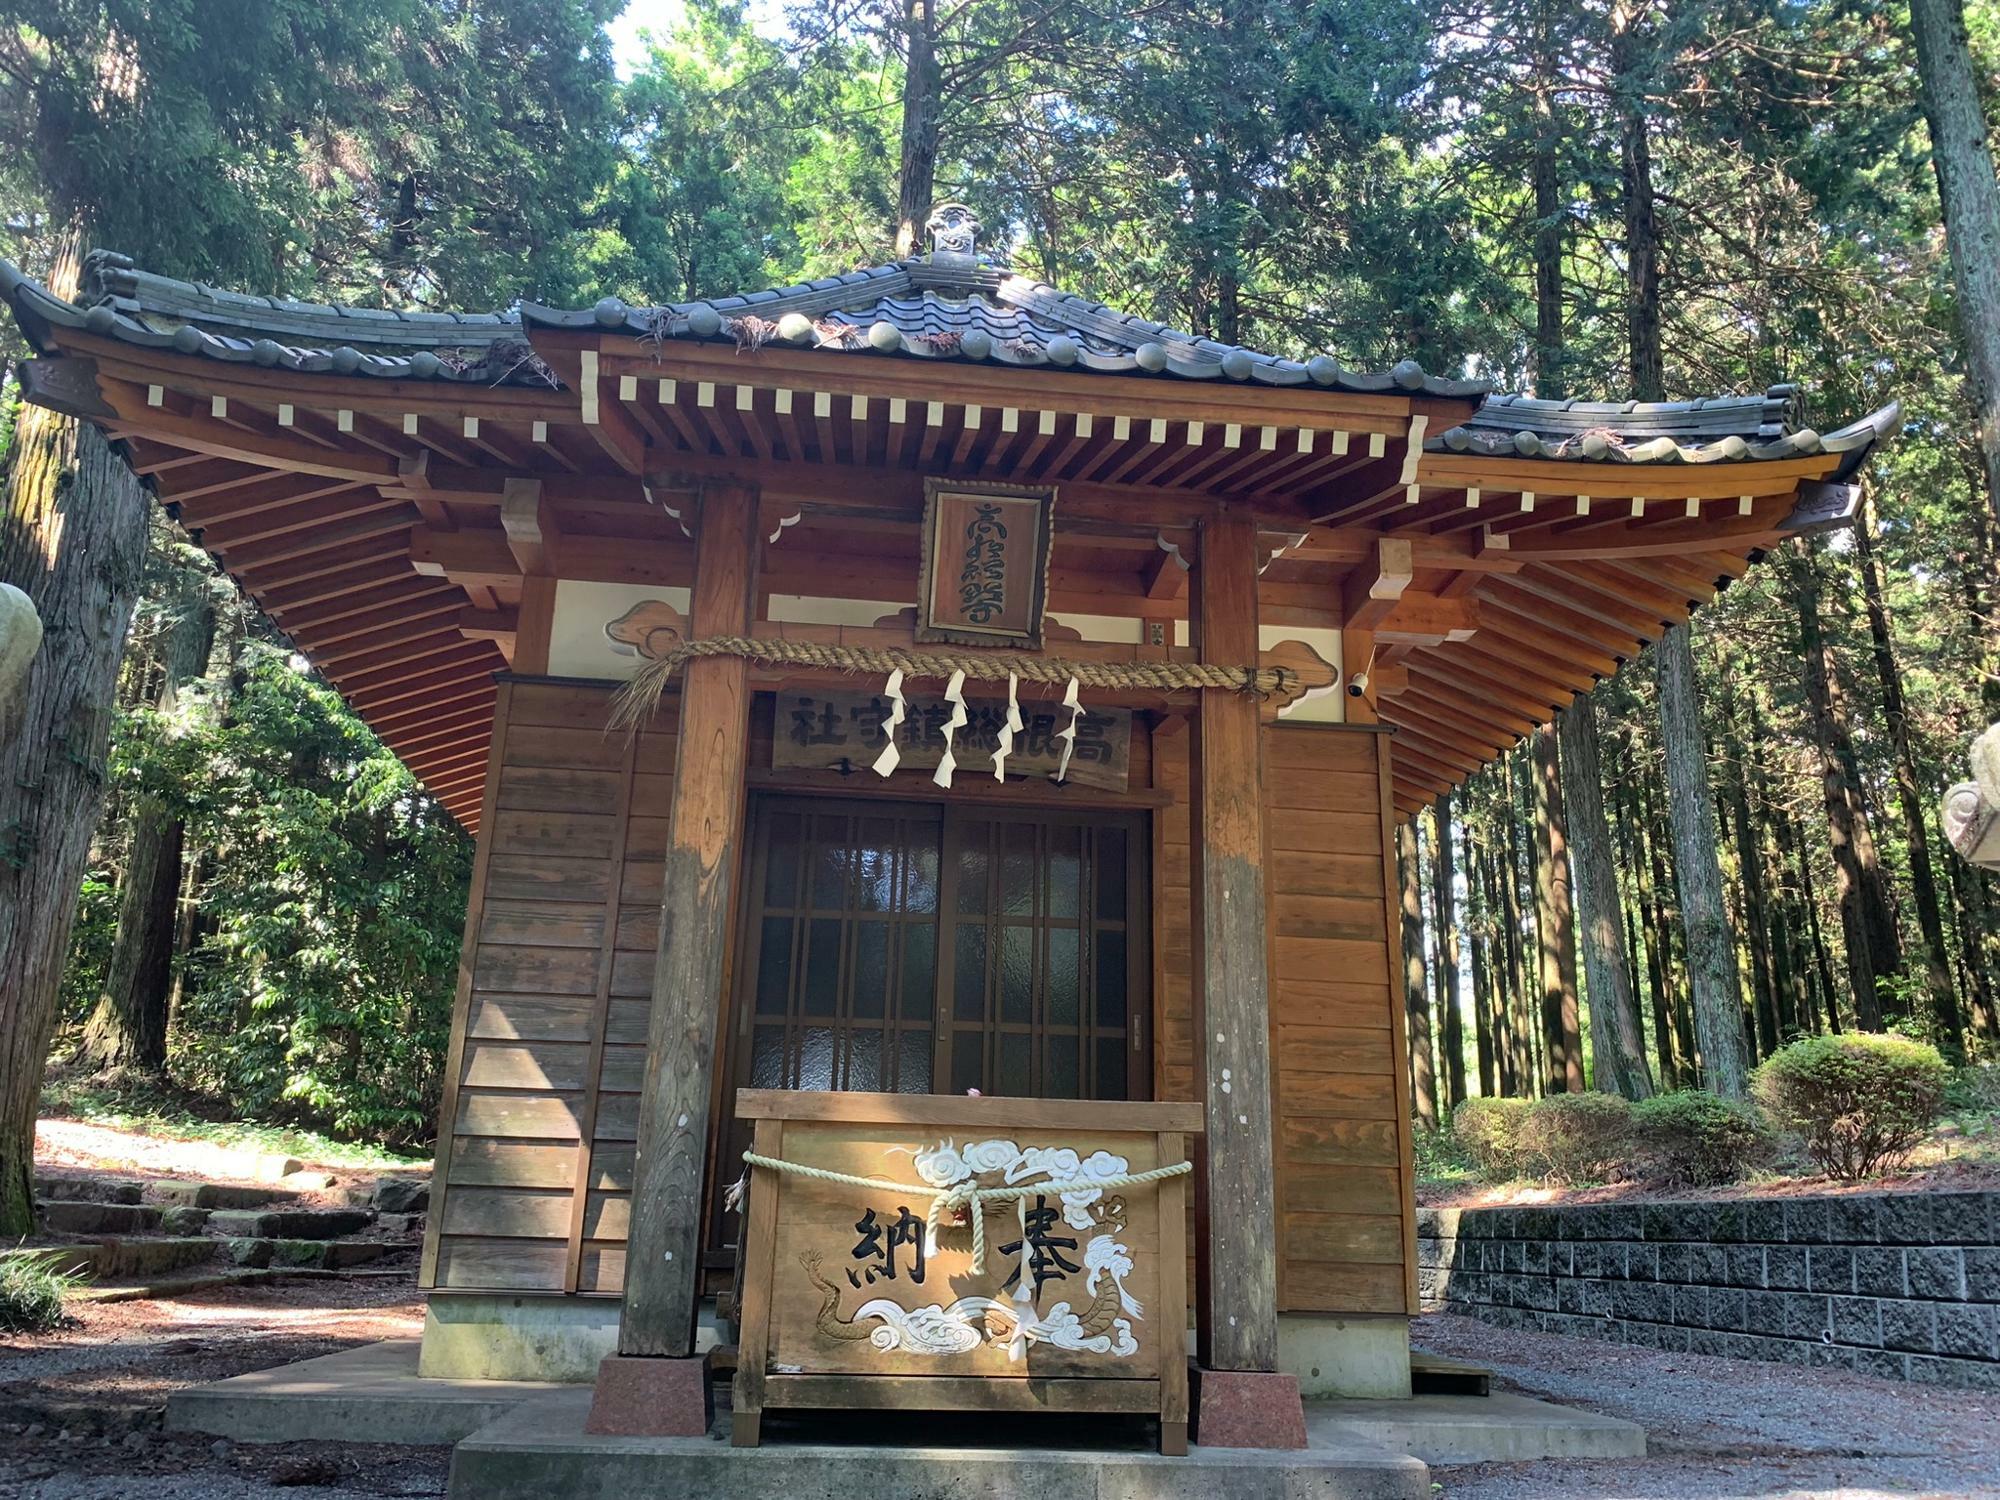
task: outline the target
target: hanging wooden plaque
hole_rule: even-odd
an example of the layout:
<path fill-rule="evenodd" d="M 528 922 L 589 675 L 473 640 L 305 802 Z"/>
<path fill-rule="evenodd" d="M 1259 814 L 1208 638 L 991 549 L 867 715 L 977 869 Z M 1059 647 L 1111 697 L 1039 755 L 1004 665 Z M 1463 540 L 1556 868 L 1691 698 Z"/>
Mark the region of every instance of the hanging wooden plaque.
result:
<path fill-rule="evenodd" d="M 915 634 L 918 641 L 1041 649 L 1056 490 L 927 479 L 919 617 Z"/>

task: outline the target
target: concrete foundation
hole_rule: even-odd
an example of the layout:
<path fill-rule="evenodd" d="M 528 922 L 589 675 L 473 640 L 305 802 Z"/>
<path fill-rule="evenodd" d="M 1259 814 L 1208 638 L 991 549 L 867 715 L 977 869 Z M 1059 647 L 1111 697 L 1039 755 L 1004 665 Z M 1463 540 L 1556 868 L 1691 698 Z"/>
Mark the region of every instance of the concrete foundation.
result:
<path fill-rule="evenodd" d="M 537 1399 L 462 1442 L 453 1455 L 450 1500 L 543 1500 L 552 1495 L 614 1495 L 635 1500 L 801 1500 L 836 1495 L 865 1495 L 876 1500 L 1156 1500 L 1426 1500 L 1431 1492 L 1426 1465 L 1409 1456 L 1345 1439 L 1294 1452 L 1191 1448 L 1187 1457 L 1163 1457 L 1149 1450 L 1143 1424 L 1096 1419 L 1077 1425 L 1056 1418 L 913 1414 L 871 1414 L 864 1425 L 848 1415 L 792 1430 L 766 1415 L 764 1446 L 738 1450 L 712 1438 L 599 1437 L 583 1432 L 590 1396 L 580 1390 Z M 1124 1444 L 1110 1451 L 1081 1443 Z"/>
<path fill-rule="evenodd" d="M 418 1341 L 400 1338 L 175 1392 L 168 1397 L 165 1425 L 169 1431 L 209 1433 L 245 1442 L 364 1439 L 371 1442 L 437 1445 L 454 1443 L 499 1419 L 523 1401 L 563 1389 L 552 1383 L 519 1383 L 482 1380 L 428 1380 L 418 1374 Z"/>
<path fill-rule="evenodd" d="M 1308 1437 L 1315 1443 L 1360 1442 L 1410 1454 L 1429 1464 L 1442 1465 L 1566 1458 L 1620 1458 L 1645 1456 L 1645 1430 L 1632 1423 L 1507 1392 L 1481 1397 L 1450 1395 L 1419 1396 L 1399 1401 L 1336 1400 L 1307 1404 Z"/>
<path fill-rule="evenodd" d="M 604 1358 L 615 1353 L 620 1306 L 615 1298 L 539 1297 L 431 1292 L 428 1301 L 418 1374 L 433 1379 L 588 1383 L 594 1381 Z M 718 1332 L 711 1304 L 702 1305 L 695 1352 L 703 1354 L 717 1345 Z"/>
<path fill-rule="evenodd" d="M 253 1442 L 355 1439 L 428 1445 L 458 1444 L 450 1493 L 457 1500 L 494 1500 L 574 1494 L 713 1500 L 816 1500 L 832 1494 L 866 1494 L 872 1500 L 979 1500 L 1340 1500 L 1428 1500 L 1427 1464 L 1639 1456 L 1645 1452 L 1644 1432 L 1628 1423 L 1519 1396 L 1428 1396 L 1402 1401 L 1307 1401 L 1306 1448 L 1292 1451 L 1192 1448 L 1185 1459 L 1159 1456 L 1151 1423 L 1131 1418 L 973 1413 L 766 1414 L 764 1447 L 738 1450 L 725 1444 L 727 1386 L 714 1387 L 722 1415 L 715 1435 L 703 1438 L 598 1437 L 584 1432 L 592 1395 L 590 1386 L 425 1378 L 418 1374 L 418 1341 L 403 1338 L 176 1392 L 168 1400 L 166 1427 Z"/>
<path fill-rule="evenodd" d="M 1278 1321 L 1278 1368 L 1297 1378 L 1301 1395 L 1306 1399 L 1353 1398 L 1372 1400 L 1401 1400 L 1411 1396 L 1408 1318 L 1389 1316 L 1337 1316 L 1281 1314 Z"/>

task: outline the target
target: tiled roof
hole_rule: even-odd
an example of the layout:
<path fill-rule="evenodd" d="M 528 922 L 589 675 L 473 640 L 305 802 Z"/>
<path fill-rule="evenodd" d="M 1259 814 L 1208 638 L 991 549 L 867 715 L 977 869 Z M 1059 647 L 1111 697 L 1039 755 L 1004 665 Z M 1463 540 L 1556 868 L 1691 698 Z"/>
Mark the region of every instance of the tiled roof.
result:
<path fill-rule="evenodd" d="M 122 255 L 96 251 L 87 264 L 84 299 L 74 304 L 56 298 L 9 263 L 0 260 L 0 292 L 38 345 L 52 326 L 80 329 L 140 346 L 293 371 L 498 385 L 555 384 L 555 377 L 530 346 L 533 330 L 601 331 L 650 340 L 772 344 L 883 356 L 1335 390 L 1482 399 L 1474 415 L 1428 439 L 1430 451 L 1594 462 L 1691 464 L 1838 454 L 1843 475 L 1859 465 L 1871 445 L 1901 426 L 1895 404 L 1829 434 L 1800 425 L 1799 387 L 1779 384 L 1758 395 L 1660 403 L 1557 401 L 1489 392 L 1488 383 L 1434 376 L 1407 360 L 1380 374 L 1349 370 L 1327 355 L 1293 361 L 1180 332 L 1013 273 L 983 257 L 942 252 L 746 295 L 639 308 L 610 297 L 587 309 L 564 310 L 527 303 L 501 314 L 398 312 L 239 294 L 141 271 Z"/>
<path fill-rule="evenodd" d="M 1433 451 L 1594 462 L 1702 464 L 1746 459 L 1765 461 L 1823 454 L 1843 455 L 1842 476 L 1861 461 L 1872 444 L 1900 429 L 1901 411 L 1897 402 L 1827 435 L 1800 424 L 1801 388 L 1790 384 L 1772 386 L 1759 395 L 1718 397 L 1686 402 L 1623 402 L 1551 401 L 1511 394 L 1490 396 L 1469 419 L 1433 437 L 1425 446 Z"/>
<path fill-rule="evenodd" d="M 639 338 L 791 345 L 889 355 L 1288 386 L 1319 386 L 1348 392 L 1483 396 L 1489 384 L 1429 375 L 1411 360 L 1379 374 L 1349 370 L 1325 355 L 1298 362 L 1183 333 L 1012 273 L 979 258 L 941 254 L 740 296 L 638 308 L 609 297 L 589 309 L 565 310 L 531 304 L 495 314 L 396 312 L 238 294 L 140 271 L 124 256 L 100 252 L 91 256 L 83 299 L 74 305 L 55 298 L 12 266 L 0 262 L 0 294 L 12 302 L 31 338 L 48 325 L 79 328 L 147 347 L 304 372 L 521 384 L 546 383 L 550 376 L 526 348 L 531 329 L 600 330 Z"/>
<path fill-rule="evenodd" d="M 1331 388 L 1351 392 L 1483 396 L 1490 383 L 1432 376 L 1408 360 L 1381 374 L 1351 371 L 1325 355 L 1301 362 L 1197 337 L 1032 280 L 976 257 L 940 253 L 765 292 L 654 307 L 634 307 L 610 298 L 587 311 L 561 311 L 524 303 L 521 316 L 530 327 L 601 329 L 640 337 L 765 343 L 996 363 L 1024 367 L 1068 367 L 1105 373 Z"/>

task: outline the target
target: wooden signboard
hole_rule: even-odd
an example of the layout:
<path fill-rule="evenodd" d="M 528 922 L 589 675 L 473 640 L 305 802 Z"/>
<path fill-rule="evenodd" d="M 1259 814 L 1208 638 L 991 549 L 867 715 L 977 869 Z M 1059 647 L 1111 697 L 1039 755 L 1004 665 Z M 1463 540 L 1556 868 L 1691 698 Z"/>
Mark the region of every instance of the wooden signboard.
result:
<path fill-rule="evenodd" d="M 1186 1451 L 1186 1175 L 1098 1189 L 1083 1185 L 1184 1162 L 1201 1117 L 1196 1105 L 747 1090 L 737 1095 L 737 1116 L 754 1122 L 754 1153 L 788 1163 L 878 1180 L 879 1186 L 827 1181 L 758 1166 L 749 1191 L 733 1439 L 754 1446 L 765 1407 L 1098 1411 L 1159 1415 L 1164 1452 Z M 985 1264 L 975 1273 L 969 1208 L 931 1237 L 925 1223 L 934 1188 L 970 1182 L 984 1187 L 1049 1185 L 1061 1189 L 978 1206 L 985 1223 Z"/>
<path fill-rule="evenodd" d="M 775 768 L 866 767 L 881 753 L 893 704 L 881 694 L 788 691 L 778 694 L 772 761 Z M 1131 711 L 1117 708 L 1085 709 L 1064 780 L 1086 786 L 1121 792 L 1127 788 L 1132 725 Z M 1023 726 L 1004 765 L 1008 776 L 1052 777 L 1060 764 L 1062 744 L 1056 734 L 1068 724 L 1070 713 L 1058 703 L 1021 703 Z M 944 749 L 943 729 L 951 710 L 942 698 L 906 693 L 906 716 L 898 731 L 902 768 L 927 770 L 938 766 Z M 953 750 L 960 776 L 989 775 L 1007 710 L 1004 703 L 966 701 L 968 721 L 954 733 Z"/>
<path fill-rule="evenodd" d="M 917 641 L 1041 649 L 1055 489 L 967 483 L 928 479 L 919 614 L 915 635 Z"/>

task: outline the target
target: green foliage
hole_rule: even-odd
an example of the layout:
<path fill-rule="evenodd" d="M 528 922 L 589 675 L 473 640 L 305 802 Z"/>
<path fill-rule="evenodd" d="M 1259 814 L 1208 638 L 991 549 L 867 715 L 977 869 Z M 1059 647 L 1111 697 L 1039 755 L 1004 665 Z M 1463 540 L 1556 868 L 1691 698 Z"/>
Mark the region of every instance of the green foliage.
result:
<path fill-rule="evenodd" d="M 1519 1165 L 1528 1173 L 1551 1182 L 1569 1184 L 1606 1179 L 1629 1159 L 1632 1149 L 1632 1106 L 1622 1097 L 1593 1091 L 1574 1094 L 1557 1094 L 1533 1101 L 1515 1136 Z"/>
<path fill-rule="evenodd" d="M 290 1121 L 397 1144 L 425 1139 L 434 1123 L 469 871 L 469 840 L 331 690 L 296 671 L 283 651 L 254 643 L 244 653 L 229 718 L 206 734 L 185 736 L 170 749 L 186 769 L 182 784 L 201 789 L 191 828 L 210 852 L 202 903 L 214 926 L 193 956 L 172 1042 L 171 1066 L 187 1085 L 228 1098 L 247 1119 Z"/>
<path fill-rule="evenodd" d="M 1712 1186 L 1738 1181 L 1770 1158 L 1770 1136 L 1751 1108 L 1700 1090 L 1686 1090 L 1647 1098 L 1632 1106 L 1631 1121 L 1634 1171 L 1643 1179 L 1673 1186 Z"/>
<path fill-rule="evenodd" d="M 32 1254 L 0 1254 L 0 1334 L 37 1334 L 50 1332 L 67 1322 L 65 1299 L 75 1280 L 74 1276 L 51 1269 Z"/>
<path fill-rule="evenodd" d="M 1864 1177 L 1903 1158 L 1931 1130 L 1942 1110 L 1950 1072 L 1935 1048 L 1897 1036 L 1853 1034 L 1805 1038 L 1778 1051 L 1752 1077 L 1753 1096 L 1777 1124 L 1798 1134 L 1814 1162 L 1830 1175 L 1845 1179 Z"/>
<path fill-rule="evenodd" d="M 1954 1069 L 1945 1094 L 1945 1107 L 1951 1114 L 2000 1114 L 2000 1064 L 1984 1063 Z"/>
<path fill-rule="evenodd" d="M 1520 1133 L 1531 1106 L 1530 1101 L 1515 1098 L 1476 1096 L 1462 1101 L 1452 1114 L 1451 1133 L 1458 1148 L 1488 1179 L 1503 1180 L 1517 1174 L 1521 1165 Z"/>
<path fill-rule="evenodd" d="M 1472 1157 L 1461 1144 L 1451 1124 L 1428 1128 L 1417 1124 L 1413 1129 L 1414 1176 L 1420 1184 L 1439 1185 L 1466 1181 L 1476 1175 L 1477 1167 Z"/>

